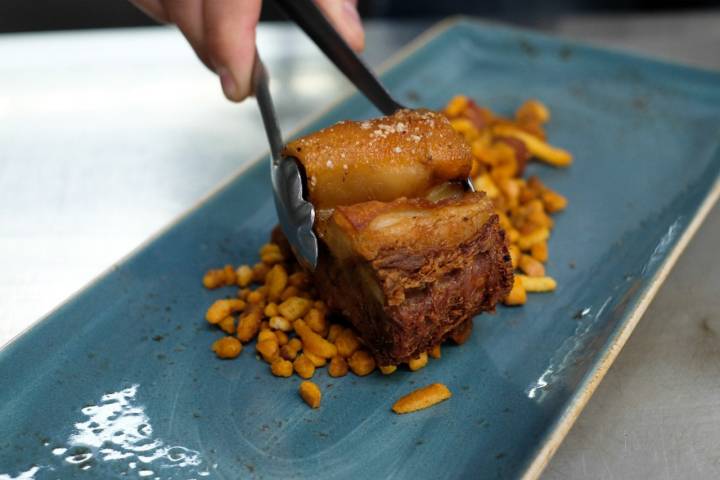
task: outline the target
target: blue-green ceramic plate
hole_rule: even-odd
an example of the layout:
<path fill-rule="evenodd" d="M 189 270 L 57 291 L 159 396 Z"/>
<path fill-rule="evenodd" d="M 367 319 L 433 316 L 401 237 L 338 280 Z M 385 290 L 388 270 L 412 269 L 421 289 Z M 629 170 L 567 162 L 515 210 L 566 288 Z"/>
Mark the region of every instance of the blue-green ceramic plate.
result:
<path fill-rule="evenodd" d="M 592 48 L 527 32 L 458 21 L 444 24 L 415 45 L 382 76 L 393 93 L 411 106 L 441 107 L 454 93 L 464 93 L 506 115 L 529 96 L 541 99 L 553 110 L 548 138 L 576 155 L 573 168 L 561 170 L 535 165 L 531 170 L 570 199 L 570 209 L 557 216 L 548 271 L 560 284 L 555 294 L 533 295 L 526 306 L 479 317 L 471 341 L 460 347 L 444 348 L 443 357 L 418 373 L 398 372 L 391 376 L 329 378 L 324 370 L 314 377 L 326 395 L 321 409 L 311 410 L 297 398 L 298 379 L 277 379 L 248 351 L 235 361 L 219 361 L 208 347 L 220 335 L 203 321 L 205 308 L 224 293 L 203 290 L 199 280 L 206 269 L 227 263 L 256 262 L 256 252 L 275 223 L 266 161 L 255 162 L 197 207 L 0 352 L 0 479 L 141 478 L 435 478 L 505 478 L 538 475 L 623 345 L 655 291 L 720 191 L 720 74 Z M 397 397 L 430 382 L 446 382 L 455 396 L 432 409 L 400 417 L 389 411 Z M 305 128 L 309 132 L 344 118 L 361 119 L 377 114 L 364 99 L 354 95 Z"/>

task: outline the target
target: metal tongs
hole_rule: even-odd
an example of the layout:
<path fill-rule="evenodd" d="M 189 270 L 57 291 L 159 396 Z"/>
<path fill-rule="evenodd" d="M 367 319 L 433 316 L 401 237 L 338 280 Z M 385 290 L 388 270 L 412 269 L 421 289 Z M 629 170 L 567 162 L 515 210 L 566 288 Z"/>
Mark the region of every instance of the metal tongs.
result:
<path fill-rule="evenodd" d="M 282 157 L 283 142 L 269 90 L 268 74 L 256 51 L 253 75 L 253 85 L 271 150 L 271 178 L 275 204 L 280 226 L 287 238 L 299 262 L 308 269 L 314 270 L 318 260 L 318 241 L 313 229 L 315 210 L 308 198 L 303 171 L 297 159 L 290 157 Z M 395 101 L 367 66 L 346 43 L 311 0 L 274 0 L 279 8 L 305 32 L 350 81 L 386 116 L 406 107 Z M 474 191 L 472 181 L 468 178 L 465 184 L 467 190 Z"/>

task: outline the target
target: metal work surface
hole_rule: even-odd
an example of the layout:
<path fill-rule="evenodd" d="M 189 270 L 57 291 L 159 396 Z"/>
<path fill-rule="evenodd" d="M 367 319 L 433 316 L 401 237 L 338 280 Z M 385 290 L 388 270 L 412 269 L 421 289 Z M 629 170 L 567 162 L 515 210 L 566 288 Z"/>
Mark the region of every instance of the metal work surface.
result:
<path fill-rule="evenodd" d="M 0 36 L 0 178 L 0 327 L 1 345 L 198 200 L 205 192 L 267 148 L 254 103 L 234 105 L 224 101 L 215 79 L 199 65 L 176 31 L 160 28 L 102 32 Z M 717 207 L 679 262 L 630 341 L 547 469 L 546 478 L 717 478 L 720 469 L 714 447 L 720 439 L 720 410 L 717 406 L 720 329 L 719 305 L 720 263 L 714 251 L 720 240 L 720 211 Z M 545 31 L 720 69 L 715 47 L 720 44 L 720 13 L 652 18 L 563 18 L 540 26 Z M 302 119 L 350 88 L 340 75 L 302 35 L 291 27 L 263 27 L 258 44 L 275 81 L 272 87 L 284 131 L 290 131 Z M 377 65 L 427 25 L 378 23 L 368 26 L 368 61 Z"/>

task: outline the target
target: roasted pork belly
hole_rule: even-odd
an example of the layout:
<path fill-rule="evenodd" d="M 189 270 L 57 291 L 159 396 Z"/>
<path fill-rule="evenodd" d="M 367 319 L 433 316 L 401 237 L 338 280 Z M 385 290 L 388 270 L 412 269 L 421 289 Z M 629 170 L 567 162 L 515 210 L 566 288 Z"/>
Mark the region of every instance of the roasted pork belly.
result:
<path fill-rule="evenodd" d="M 346 316 L 382 366 L 406 362 L 450 336 L 462 336 L 476 313 L 492 310 L 512 287 L 512 270 L 504 233 L 489 199 L 482 193 L 465 192 L 460 183 L 452 183 L 468 177 L 472 163 L 471 149 L 462 135 L 456 132 L 444 115 L 426 110 L 401 110 L 393 115 L 362 122 L 342 122 L 289 143 L 283 154 L 297 158 L 304 168 L 310 201 L 314 204 L 317 215 L 314 227 L 320 242 L 319 264 L 313 275 L 317 291 L 331 309 Z"/>
<path fill-rule="evenodd" d="M 284 155 L 297 158 L 305 169 L 310 200 L 318 210 L 375 200 L 388 202 L 401 197 L 421 197 L 427 189 L 445 181 L 466 178 L 470 172 L 472 160 L 471 149 L 460 133 L 454 131 L 447 118 L 442 114 L 426 110 L 401 110 L 393 115 L 362 122 L 344 121 L 291 142 L 285 148 Z"/>
<path fill-rule="evenodd" d="M 337 207 L 326 217 L 319 219 L 316 226 L 321 245 L 320 261 L 314 275 L 317 290 L 331 308 L 344 314 L 358 331 L 365 343 L 381 365 L 395 364 L 407 361 L 444 340 L 454 329 L 477 313 L 494 310 L 495 304 L 511 289 L 513 276 L 504 231 L 500 228 L 491 203 L 484 193 L 460 193 L 450 189 L 451 194 L 436 202 L 423 198 L 402 198 L 388 202 L 372 201 Z"/>

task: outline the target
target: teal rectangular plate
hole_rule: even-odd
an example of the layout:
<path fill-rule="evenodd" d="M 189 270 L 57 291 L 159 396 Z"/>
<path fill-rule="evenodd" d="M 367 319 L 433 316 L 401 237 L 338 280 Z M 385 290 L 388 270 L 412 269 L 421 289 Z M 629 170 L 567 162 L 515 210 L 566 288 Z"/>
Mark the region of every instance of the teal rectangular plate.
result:
<path fill-rule="evenodd" d="M 464 93 L 506 115 L 530 96 L 541 99 L 552 109 L 548 138 L 574 153 L 576 162 L 569 170 L 533 165 L 530 170 L 570 199 L 569 209 L 556 217 L 548 269 L 560 285 L 554 294 L 531 295 L 528 305 L 478 317 L 472 339 L 461 347 L 445 347 L 442 359 L 415 373 L 400 371 L 390 376 L 329 378 L 323 369 L 314 378 L 325 394 L 321 409 L 311 410 L 297 398 L 298 378 L 276 379 L 249 348 L 235 361 L 219 361 L 208 347 L 220 335 L 202 320 L 210 302 L 230 292 L 205 291 L 199 281 L 206 269 L 227 263 L 253 263 L 275 222 L 266 159 L 251 164 L 202 203 L 13 342 L 0 351 L 0 479 L 143 478 L 505 478 L 538 476 L 614 359 L 658 287 L 720 192 L 720 74 L 589 47 L 528 32 L 462 20 L 445 23 L 414 44 L 382 77 L 392 92 L 409 105 L 439 108 L 455 93 Z M 445 382 L 455 395 L 447 402 L 412 415 L 396 416 L 389 409 L 397 397 L 431 382 Z M 357 94 L 343 101 L 302 130 L 307 133 L 342 119 L 362 119 L 378 114 Z"/>

